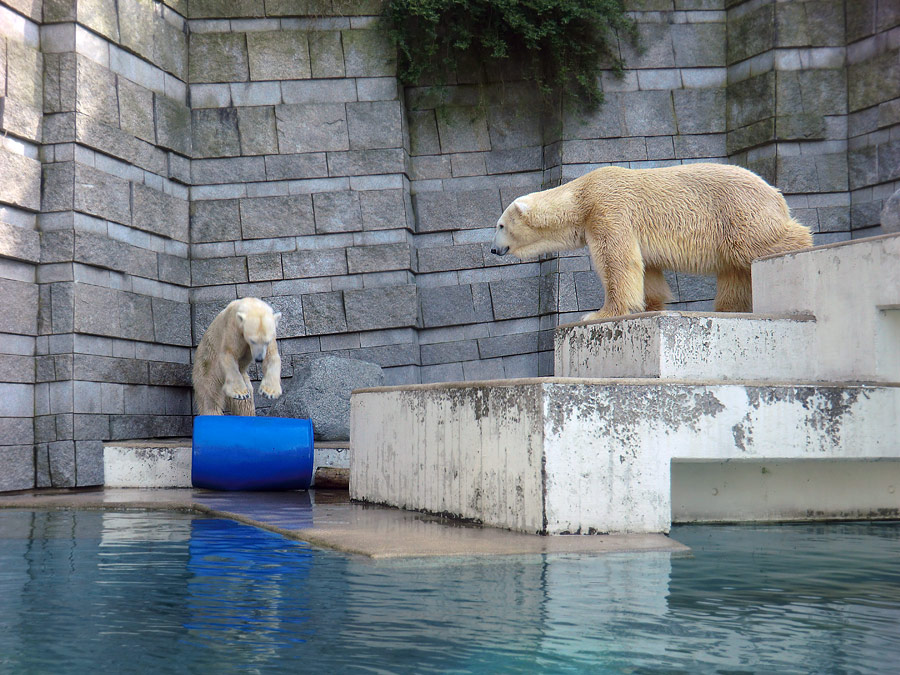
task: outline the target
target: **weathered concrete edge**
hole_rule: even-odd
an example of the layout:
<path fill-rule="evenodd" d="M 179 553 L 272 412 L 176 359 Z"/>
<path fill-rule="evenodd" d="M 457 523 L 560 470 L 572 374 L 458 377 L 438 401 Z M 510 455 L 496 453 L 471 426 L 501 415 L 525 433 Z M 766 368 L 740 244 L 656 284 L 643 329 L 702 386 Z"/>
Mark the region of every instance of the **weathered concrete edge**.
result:
<path fill-rule="evenodd" d="M 657 377 L 633 378 L 585 378 L 563 377 L 526 378 L 448 382 L 421 384 L 395 385 L 390 386 L 355 389 L 351 394 L 385 393 L 403 391 L 434 391 L 464 389 L 476 389 L 488 387 L 511 387 L 554 384 L 561 385 L 634 386 L 671 386 L 716 386 L 720 385 L 753 387 L 790 388 L 808 387 L 817 388 L 851 388 L 872 387 L 885 388 L 900 387 L 900 382 L 887 382 L 865 381 L 854 382 L 840 381 L 777 381 L 755 380 L 709 380 L 667 379 L 663 382 Z"/>
<path fill-rule="evenodd" d="M 803 322 L 815 321 L 815 316 L 807 312 L 789 313 L 713 312 L 669 310 L 642 312 L 595 320 L 571 322 L 558 325 L 554 330 L 555 334 L 575 327 L 609 323 L 619 323 L 625 321 L 640 319 L 665 318 L 683 318 L 687 319 L 708 318 L 730 320 L 788 321 Z"/>
<path fill-rule="evenodd" d="M 865 242 L 875 242 L 895 238 L 900 238 L 900 233 L 888 233 L 880 235 L 826 244 L 780 253 L 771 254 L 754 259 L 754 264 L 758 261 L 765 261 L 780 258 L 787 258 L 822 250 L 835 249 Z"/>
<path fill-rule="evenodd" d="M 533 545 L 509 548 L 505 550 L 458 550 L 450 552 L 418 551 L 400 552 L 396 551 L 380 552 L 375 548 L 352 543 L 361 539 L 360 535 L 369 533 L 365 528 L 305 529 L 289 529 L 263 522 L 242 514 L 215 508 L 196 501 L 192 498 L 180 500 L 174 497 L 168 501 L 150 501 L 144 500 L 108 502 L 103 500 L 104 490 L 91 490 L 43 495 L 30 492 L 7 495 L 0 501 L 0 509 L 55 510 L 144 511 L 168 511 L 199 514 L 232 520 L 278 534 L 292 540 L 307 543 L 314 547 L 376 560 L 430 558 L 455 558 L 503 556 L 580 554 L 599 555 L 639 553 L 667 553 L 687 557 L 692 553 L 689 547 L 663 534 L 563 535 L 531 535 L 485 526 L 484 529 L 496 530 L 502 536 L 508 535 Z M 387 512 L 400 512 L 404 510 L 385 507 Z M 447 518 L 449 527 L 455 521 Z M 94 499 L 84 495 L 97 495 Z M 416 512 L 406 512 L 415 515 L 421 515 Z"/>

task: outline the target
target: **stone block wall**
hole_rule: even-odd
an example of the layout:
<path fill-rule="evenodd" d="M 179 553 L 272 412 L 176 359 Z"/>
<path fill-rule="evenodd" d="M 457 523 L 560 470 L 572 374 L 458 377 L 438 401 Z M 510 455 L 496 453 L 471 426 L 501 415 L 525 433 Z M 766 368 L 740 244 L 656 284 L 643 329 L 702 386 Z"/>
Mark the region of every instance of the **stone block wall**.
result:
<path fill-rule="evenodd" d="M 596 112 L 544 116 L 514 67 L 489 86 L 479 63 L 461 70 L 455 83 L 438 90 L 398 85 L 394 54 L 378 21 L 380 0 L 5 0 L 0 3 L 0 286 L 12 309 L 0 321 L 0 490 L 102 482 L 101 451 L 103 440 L 191 434 L 190 354 L 215 314 L 231 300 L 248 295 L 262 297 L 284 313 L 279 333 L 285 384 L 305 361 L 322 352 L 381 364 L 389 384 L 552 374 L 552 330 L 603 304 L 603 289 L 583 250 L 522 262 L 491 255 L 488 244 L 498 215 L 515 198 L 611 164 L 641 168 L 700 161 L 734 162 L 752 168 L 783 190 L 797 217 L 812 227 L 818 244 L 878 233 L 883 204 L 899 185 L 900 12 L 893 0 L 629 0 L 644 49 L 619 45 L 628 67 L 623 78 L 602 76 L 605 104 Z M 712 309 L 714 280 L 671 272 L 672 308 Z"/>

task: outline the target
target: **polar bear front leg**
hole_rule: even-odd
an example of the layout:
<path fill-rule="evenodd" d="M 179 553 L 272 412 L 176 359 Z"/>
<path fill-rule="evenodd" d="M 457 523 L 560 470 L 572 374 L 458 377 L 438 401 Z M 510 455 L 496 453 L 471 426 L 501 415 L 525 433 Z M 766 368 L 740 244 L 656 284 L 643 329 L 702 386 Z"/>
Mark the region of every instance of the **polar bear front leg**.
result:
<path fill-rule="evenodd" d="M 228 397 L 239 400 L 245 400 L 250 398 L 251 392 L 243 378 L 236 359 L 231 354 L 227 352 L 221 355 L 224 378 L 223 392 Z"/>
<path fill-rule="evenodd" d="M 589 232 L 587 236 L 588 248 L 604 288 L 605 294 L 604 306 L 599 310 L 586 315 L 581 319 L 587 321 L 609 318 L 644 311 L 645 306 L 644 287 L 644 266 L 638 242 L 625 237 L 617 239 L 594 235 Z"/>
<path fill-rule="evenodd" d="M 263 377 L 259 389 L 259 394 L 268 399 L 275 399 L 281 396 L 282 392 L 280 381 L 281 360 L 278 351 L 276 342 L 273 340 L 269 345 L 262 365 Z"/>

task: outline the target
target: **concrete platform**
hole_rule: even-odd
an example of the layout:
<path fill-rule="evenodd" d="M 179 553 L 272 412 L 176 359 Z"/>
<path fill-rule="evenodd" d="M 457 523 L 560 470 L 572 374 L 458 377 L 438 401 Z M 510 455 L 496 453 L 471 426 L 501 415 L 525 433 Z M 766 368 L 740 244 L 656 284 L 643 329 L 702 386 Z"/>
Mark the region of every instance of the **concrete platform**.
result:
<path fill-rule="evenodd" d="M 191 488 L 192 448 L 190 438 L 177 439 L 129 440 L 109 442 L 104 445 L 104 485 L 111 488 Z M 349 481 L 349 441 L 316 442 L 314 449 L 313 486 L 320 485 L 330 488 L 347 488 Z"/>
<path fill-rule="evenodd" d="M 840 480 L 855 471 L 856 463 L 900 458 L 900 386 L 750 383 L 707 383 L 630 379 L 541 378 L 357 390 L 352 396 L 351 498 L 451 516 L 528 533 L 635 533 L 668 532 L 672 521 L 672 465 L 673 461 L 846 460 Z M 890 518 L 900 514 L 900 492 L 860 490 L 838 504 L 828 496 L 835 486 L 827 481 L 810 490 L 798 491 L 783 514 L 771 503 L 742 502 L 744 520 L 798 518 L 807 512 L 818 518 L 869 518 L 874 511 Z M 878 471 L 900 486 L 900 462 L 883 462 Z"/>
<path fill-rule="evenodd" d="M 796 347 L 813 342 L 816 326 L 815 318 L 808 314 L 772 315 L 684 312 L 651 312 L 595 322 L 583 322 L 559 326 L 554 335 L 555 376 L 562 377 L 603 378 L 655 378 L 671 380 L 728 381 L 748 380 L 777 382 L 810 381 L 810 359 L 814 356 Z"/>
<path fill-rule="evenodd" d="M 0 508 L 48 509 L 71 508 L 120 510 L 125 509 L 164 509 L 187 510 L 210 516 L 229 518 L 260 527 L 317 546 L 380 559 L 547 554 L 596 554 L 644 552 L 651 551 L 684 555 L 690 553 L 687 547 L 663 535 L 635 535 L 592 537 L 541 537 L 456 522 L 401 510 L 352 504 L 346 491 L 309 491 L 270 493 L 222 492 L 188 489 L 107 489 L 102 490 L 44 491 L 0 495 Z"/>

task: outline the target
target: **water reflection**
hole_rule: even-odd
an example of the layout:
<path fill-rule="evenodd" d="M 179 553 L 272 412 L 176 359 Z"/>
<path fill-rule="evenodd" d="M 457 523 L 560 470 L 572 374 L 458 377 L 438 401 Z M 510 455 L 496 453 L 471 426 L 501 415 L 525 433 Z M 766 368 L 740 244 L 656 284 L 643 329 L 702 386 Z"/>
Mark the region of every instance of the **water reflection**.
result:
<path fill-rule="evenodd" d="M 694 558 L 673 558 L 661 553 L 596 556 L 575 555 L 375 561 L 324 551 L 231 521 L 190 517 L 186 514 L 0 511 L 0 672 L 87 673 L 101 667 L 114 672 L 295 672 L 299 671 L 452 672 L 892 672 L 900 659 L 900 524 L 869 524 L 676 528 L 675 537 L 693 547 Z"/>

